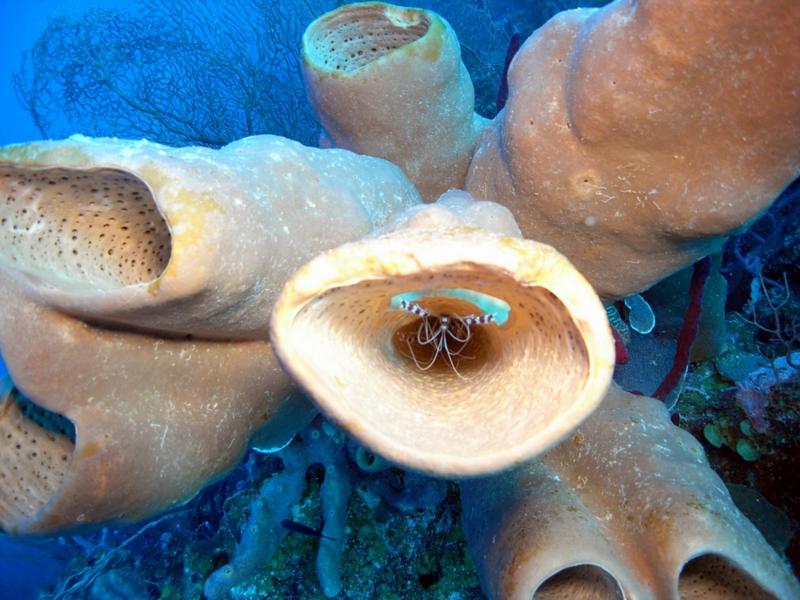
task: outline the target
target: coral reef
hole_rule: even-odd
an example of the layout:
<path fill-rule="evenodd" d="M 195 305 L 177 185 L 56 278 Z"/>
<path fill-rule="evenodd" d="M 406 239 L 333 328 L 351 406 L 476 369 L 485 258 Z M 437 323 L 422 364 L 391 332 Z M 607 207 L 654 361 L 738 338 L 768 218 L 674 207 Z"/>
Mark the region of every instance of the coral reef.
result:
<path fill-rule="evenodd" d="M 342 591 L 342 561 L 349 534 L 346 524 L 350 497 L 357 482 L 359 494 L 370 507 L 377 507 L 382 499 L 404 512 L 434 509 L 445 498 L 445 485 L 443 481 L 428 479 L 412 473 L 406 473 L 400 486 L 381 475 L 391 468 L 388 463 L 376 458 L 374 464 L 364 465 L 362 447 L 346 442 L 347 438 L 327 421 L 319 420 L 301 432 L 292 444 L 277 454 L 283 469 L 266 480 L 248 509 L 250 514 L 242 529 L 242 535 L 228 564 L 211 574 L 205 584 L 204 591 L 209 600 L 223 599 L 230 596 L 234 587 L 252 581 L 259 572 L 268 567 L 280 544 L 290 533 L 295 513 L 304 489 L 308 468 L 320 465 L 325 475 L 319 490 L 322 526 L 319 532 L 300 530 L 318 539 L 316 568 L 320 588 L 326 597 L 334 597 Z"/>
<path fill-rule="evenodd" d="M 328 423 L 319 421 L 300 433 L 293 445 L 274 455 L 251 453 L 245 462 L 224 480 L 206 489 L 184 506 L 141 527 L 114 528 L 63 538 L 57 547 L 73 556 L 67 575 L 44 598 L 83 598 L 116 578 L 121 589 L 136 588 L 144 582 L 151 596 L 165 600 L 200 598 L 209 575 L 224 568 L 234 558 L 254 509 L 259 506 L 260 491 L 272 480 L 288 474 L 283 452 L 295 453 L 317 442 L 336 453 L 322 456 L 321 462 L 343 464 L 354 486 L 341 514 L 346 518 L 345 543 L 341 556 L 342 593 L 337 597 L 360 598 L 418 598 L 479 600 L 483 599 L 459 523 L 458 488 L 453 484 L 402 471 L 384 463 L 380 471 L 364 471 L 355 457 L 360 447 L 349 441 L 342 446 L 342 436 Z M 228 598 L 324 598 L 316 559 L 321 539 L 289 532 L 279 525 L 285 535 L 269 561 L 227 592 Z M 308 525 L 323 522 L 322 492 L 326 470 L 320 462 L 289 476 L 305 489 L 291 508 L 289 518 Z M 269 531 L 259 531 L 260 541 L 269 543 Z M 108 572 L 115 572 L 106 582 L 94 583 Z M 324 432 L 318 442 L 310 440 L 314 431 Z"/>
<path fill-rule="evenodd" d="M 712 252 L 759 215 L 798 171 L 800 57 L 791 35 L 800 10 L 792 0 L 700 0 L 618 0 L 601 9 L 563 12 L 530 37 L 509 64 L 507 104 L 488 126 L 474 111 L 474 96 L 452 28 L 435 13 L 372 2 L 342 7 L 312 23 L 304 38 L 303 59 L 309 95 L 326 132 L 319 150 L 269 135 L 243 139 L 217 151 L 83 137 L 0 148 L 0 324 L 0 346 L 17 389 L 5 385 L 0 403 L 0 468 L 0 526 L 11 532 L 55 531 L 111 521 L 113 527 L 61 538 L 75 556 L 52 598 L 428 597 L 488 598 L 797 598 L 800 588 L 781 555 L 798 560 L 800 507 L 786 482 L 797 474 L 798 304 L 789 287 L 795 248 L 770 265 L 746 236 L 730 241 L 721 272 L 744 266 L 731 292 L 740 315 L 725 322 L 719 256 L 696 264 L 691 282 L 676 275 L 690 302 L 661 323 L 656 291 L 633 295 Z M 609 386 L 616 352 L 616 381 L 665 398 L 663 403 Z M 776 223 L 761 239 L 777 248 L 789 238 Z M 294 384 L 301 385 L 332 423 L 314 416 Z M 172 508 L 137 530 L 116 527 Z M 468 479 L 445 483 L 402 468 Z M 716 278 L 714 298 L 701 299 L 705 277 Z M 234 470 L 249 441 L 256 449 Z M 690 352 L 698 334 L 706 348 Z M 770 489 L 770 471 L 783 490 Z"/>
<path fill-rule="evenodd" d="M 250 515 L 242 530 L 242 536 L 228 564 L 210 575 L 204 586 L 205 596 L 211 600 L 220 600 L 228 597 L 232 588 L 251 579 L 260 570 L 267 566 L 284 537 L 290 533 L 284 523 L 292 518 L 291 509 L 300 499 L 304 488 L 306 471 L 313 464 L 323 464 L 325 475 L 320 491 L 324 527 L 319 531 L 319 549 L 317 555 L 317 570 L 321 588 L 326 596 L 334 596 L 342 590 L 341 575 L 341 559 L 346 540 L 345 524 L 348 500 L 351 494 L 353 481 L 343 452 L 345 437 L 327 423 L 320 423 L 303 431 L 301 439 L 280 452 L 279 456 L 283 464 L 283 471 L 266 480 L 249 508 Z"/>

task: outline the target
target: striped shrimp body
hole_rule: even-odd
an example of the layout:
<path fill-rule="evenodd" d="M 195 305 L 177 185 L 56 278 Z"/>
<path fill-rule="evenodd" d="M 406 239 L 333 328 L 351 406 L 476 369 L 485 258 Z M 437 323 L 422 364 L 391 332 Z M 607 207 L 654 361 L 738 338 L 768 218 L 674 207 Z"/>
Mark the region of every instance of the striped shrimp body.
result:
<path fill-rule="evenodd" d="M 398 305 L 400 309 L 415 315 L 421 319 L 415 336 L 411 339 L 405 337 L 405 342 L 409 352 L 409 356 L 417 368 L 424 372 L 431 369 L 441 355 L 457 376 L 462 377 L 458 370 L 457 365 L 460 359 L 470 359 L 474 358 L 463 353 L 473 335 L 473 327 L 477 325 L 485 325 L 495 322 L 495 316 L 491 314 L 469 315 L 463 316 L 447 314 L 433 315 L 418 304 L 402 299 Z M 427 357 L 420 359 L 418 355 L 420 349 L 427 349 Z M 416 340 L 417 352 L 412 344 L 412 339 Z"/>

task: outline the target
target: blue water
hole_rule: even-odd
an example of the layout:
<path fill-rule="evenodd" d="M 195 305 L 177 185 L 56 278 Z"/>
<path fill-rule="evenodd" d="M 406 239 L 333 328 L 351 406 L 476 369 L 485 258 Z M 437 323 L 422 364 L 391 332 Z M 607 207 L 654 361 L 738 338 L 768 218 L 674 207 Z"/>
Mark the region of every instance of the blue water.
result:
<path fill-rule="evenodd" d="M 0 145 L 39 139 L 41 136 L 30 117 L 20 102 L 14 89 L 12 78 L 19 69 L 23 53 L 31 48 L 52 19 L 65 15 L 77 16 L 89 8 L 110 8 L 128 5 L 124 0 L 72 0 L 68 1 L 52 0 L 3 0 L 0 4 L 0 71 L 0 139 Z"/>

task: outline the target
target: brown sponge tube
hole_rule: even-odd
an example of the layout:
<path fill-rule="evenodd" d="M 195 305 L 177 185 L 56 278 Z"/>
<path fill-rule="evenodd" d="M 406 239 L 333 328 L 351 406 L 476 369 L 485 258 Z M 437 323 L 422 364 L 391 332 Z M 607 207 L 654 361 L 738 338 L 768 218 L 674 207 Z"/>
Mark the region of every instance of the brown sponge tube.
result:
<path fill-rule="evenodd" d="M 278 366 L 266 341 L 221 342 L 168 339 L 95 327 L 30 301 L 5 274 L 0 281 L 0 332 L 0 350 L 15 381 L 25 395 L 36 400 L 36 405 L 73 423 L 76 439 L 43 423 L 40 416 L 23 414 L 18 403 L 8 397 L 0 408 L 0 430 L 4 435 L 0 460 L 0 528 L 13 533 L 56 531 L 110 520 L 126 522 L 138 520 L 189 499 L 196 491 L 238 462 L 252 433 L 281 410 L 293 410 L 286 400 L 292 384 Z"/>
<path fill-rule="evenodd" d="M 709 465 L 700 443 L 689 433 L 672 425 L 663 402 L 625 392 L 613 384 L 599 408 L 563 443 L 540 458 L 501 475 L 462 481 L 463 525 L 485 594 L 492 600 L 551 600 L 581 598 L 636 598 L 728 600 L 780 600 L 800 597 L 800 585 L 784 562 L 733 503 L 725 485 Z"/>
<path fill-rule="evenodd" d="M 506 234 L 517 229 L 504 207 L 488 202 L 475 202 L 462 192 L 452 192 L 433 204 L 412 212 L 393 232 L 347 244 L 318 256 L 296 272 L 286 284 L 273 312 L 271 338 L 282 365 L 311 395 L 323 412 L 369 448 L 396 464 L 442 476 L 476 475 L 501 470 L 553 447 L 594 409 L 609 385 L 614 360 L 612 338 L 603 307 L 584 278 L 553 248 Z M 462 350 L 453 336 L 447 338 L 455 351 L 451 362 L 424 342 L 423 318 L 399 306 L 398 295 L 419 292 L 416 302 L 432 315 L 461 316 L 486 312 L 472 294 L 483 294 L 508 305 L 507 320 L 472 327 Z M 495 231 L 477 228 L 478 223 Z"/>
<path fill-rule="evenodd" d="M 796 44 L 800 5 L 796 0 L 619 0 L 597 10 L 577 10 L 560 13 L 530 37 L 513 60 L 509 73 L 509 101 L 484 135 L 470 167 L 466 189 L 476 197 L 496 200 L 511 209 L 526 237 L 551 244 L 566 255 L 589 280 L 602 297 L 617 298 L 636 293 L 703 256 L 718 251 L 728 235 L 757 218 L 800 170 L 800 45 Z"/>
<path fill-rule="evenodd" d="M 421 201 L 400 169 L 386 161 L 335 149 L 322 151 L 269 135 L 246 138 L 221 149 L 169 148 L 148 142 L 77 137 L 0 148 L 0 347 L 13 381 L 30 401 L 5 398 L 0 409 L 0 431 L 9 440 L 0 453 L 0 527 L 13 532 L 45 532 L 112 520 L 130 522 L 182 502 L 238 461 L 252 433 L 265 424 L 256 443 L 265 448 L 286 440 L 308 415 L 305 405 L 287 397 L 291 382 L 278 366 L 266 338 L 270 309 L 282 283 L 301 262 L 325 248 L 363 236 L 399 210 Z"/>
<path fill-rule="evenodd" d="M 474 113 L 474 88 L 461 58 L 458 39 L 449 24 L 439 14 L 416 8 L 405 8 L 379 2 L 347 4 L 322 16 L 309 25 L 303 37 L 303 69 L 308 95 L 324 128 L 323 142 L 364 154 L 385 158 L 400 166 L 426 201 L 432 201 L 449 188 L 463 188 L 470 158 L 486 120 Z"/>

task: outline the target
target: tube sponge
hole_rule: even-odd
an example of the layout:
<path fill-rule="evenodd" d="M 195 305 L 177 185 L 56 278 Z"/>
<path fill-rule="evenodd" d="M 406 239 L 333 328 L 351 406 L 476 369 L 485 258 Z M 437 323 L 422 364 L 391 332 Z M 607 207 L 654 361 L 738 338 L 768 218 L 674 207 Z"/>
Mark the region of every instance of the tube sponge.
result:
<path fill-rule="evenodd" d="M 614 385 L 601 405 L 569 439 L 544 456 L 511 472 L 461 482 L 464 530 L 486 594 L 490 599 L 525 600 L 532 598 L 630 598 L 787 599 L 800 597 L 800 584 L 750 521 L 735 507 L 724 484 L 708 464 L 700 444 L 689 433 L 673 426 L 662 402 L 626 393 Z"/>
<path fill-rule="evenodd" d="M 800 4 L 794 0 L 673 0 L 617 0 L 598 10 L 581 9 L 558 14 L 526 40 L 510 66 L 508 103 L 486 131 L 470 165 L 466 189 L 476 197 L 495 200 L 512 210 L 525 237 L 553 245 L 568 257 L 604 298 L 620 298 L 639 292 L 673 272 L 719 250 L 727 236 L 756 219 L 800 171 L 800 99 L 800 46 L 795 43 Z"/>
<path fill-rule="evenodd" d="M 0 149 L 0 300 L 0 348 L 14 382 L 40 412 L 71 421 L 75 431 L 72 437 L 50 430 L 6 402 L 0 412 L 0 429 L 13 436 L 22 435 L 42 450 L 11 446 L 0 453 L 0 473 L 8 483 L 0 487 L 0 526 L 11 532 L 53 531 L 110 520 L 135 521 L 188 499 L 202 486 L 222 474 L 240 458 L 252 433 L 273 419 L 289 432 L 272 431 L 267 444 L 279 442 L 302 425 L 308 411 L 288 398 L 292 383 L 278 365 L 266 337 L 271 307 L 283 282 L 301 263 L 323 249 L 358 238 L 386 223 L 393 214 L 422 200 L 396 165 L 341 150 L 320 150 L 270 135 L 247 138 L 220 149 L 167 147 L 147 142 L 77 137 L 64 140 L 10 146 Z"/>
<path fill-rule="evenodd" d="M 413 209 L 393 221 L 394 231 L 343 246 L 323 254 L 301 268 L 287 283 L 273 312 L 271 338 L 282 365 L 309 392 L 322 411 L 369 448 L 397 465 L 439 475 L 473 475 L 502 469 L 552 447 L 594 409 L 608 386 L 614 362 L 613 342 L 603 307 L 587 283 L 554 248 L 477 228 L 477 222 L 506 231 L 517 228 L 504 208 L 492 203 L 467 201 L 461 192 L 421 209 Z M 476 327 L 455 368 L 442 359 L 425 370 L 411 356 L 426 350 L 418 339 L 423 321 L 413 313 L 397 308 L 397 299 L 408 293 L 417 293 L 419 305 L 434 315 L 463 315 L 483 312 L 477 297 L 488 296 L 511 307 L 505 321 Z"/>
<path fill-rule="evenodd" d="M 324 128 L 323 142 L 364 154 L 385 158 L 400 166 L 428 202 L 451 188 L 463 188 L 470 159 L 479 135 L 487 121 L 474 113 L 474 89 L 460 55 L 460 44 L 450 25 L 438 14 L 422 9 L 399 7 L 377 1 L 345 5 L 318 18 L 305 30 L 302 47 L 303 71 L 309 98 Z"/>
<path fill-rule="evenodd" d="M 0 408 L 0 430 L 18 443 L 1 445 L 0 458 L 0 527 L 11 533 L 52 532 L 112 520 L 131 523 L 188 500 L 195 492 L 236 464 L 243 453 L 250 435 L 270 418 L 295 408 L 286 399 L 292 384 L 276 363 L 269 344 L 262 340 L 219 341 L 160 338 L 139 333 L 98 328 L 32 301 L 5 273 L 0 273 L 0 342 L 14 381 L 32 403 L 8 398 Z M 58 425 L 68 419 L 70 428 Z"/>
<path fill-rule="evenodd" d="M 66 140 L 15 145 L 0 149 L 0 223 L 0 266 L 10 270 L 37 301 L 90 321 L 182 335 L 219 339 L 265 339 L 269 312 L 281 286 L 298 265 L 323 250 L 360 237 L 385 224 L 391 215 L 420 202 L 419 196 L 397 167 L 385 161 L 340 150 L 319 150 L 277 136 L 256 136 L 240 140 L 218 150 L 197 147 L 171 148 L 148 142 L 74 136 Z"/>

